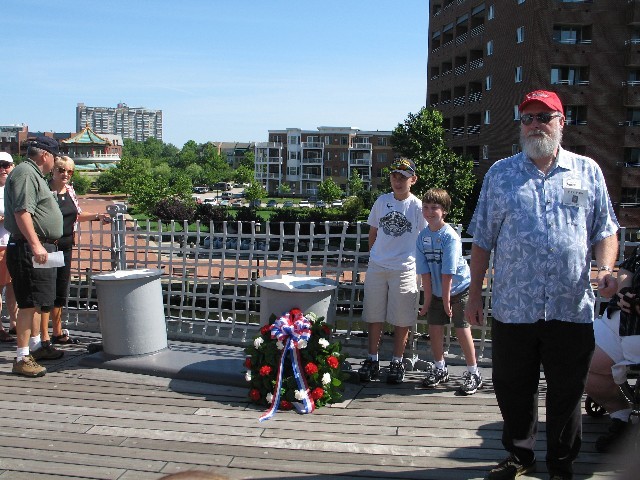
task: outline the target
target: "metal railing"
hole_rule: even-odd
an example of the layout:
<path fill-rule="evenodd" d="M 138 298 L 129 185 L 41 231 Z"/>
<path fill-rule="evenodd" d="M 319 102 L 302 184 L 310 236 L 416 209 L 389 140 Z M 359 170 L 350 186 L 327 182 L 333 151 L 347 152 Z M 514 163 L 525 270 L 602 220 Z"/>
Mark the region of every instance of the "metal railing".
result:
<path fill-rule="evenodd" d="M 71 289 L 65 316 L 66 326 L 75 330 L 99 332 L 99 306 L 92 275 L 119 269 L 160 269 L 164 308 L 169 339 L 243 346 L 252 340 L 259 328 L 260 312 L 260 297 L 256 279 L 263 276 L 289 273 L 328 277 L 339 283 L 335 300 L 336 318 L 334 328 L 336 336 L 352 354 L 366 354 L 366 327 L 361 317 L 365 279 L 368 262 L 368 225 L 363 223 L 327 222 L 317 224 L 224 222 L 206 225 L 198 223 L 190 230 L 186 223 L 155 224 L 124 219 L 124 205 L 113 206 L 114 221 L 111 225 L 94 228 L 93 224 L 82 224 L 73 256 Z M 426 352 L 426 319 L 419 318 L 407 348 L 407 356 Z M 490 327 L 486 321 L 483 327 L 473 327 L 478 357 L 481 362 L 490 362 L 487 339 L 490 335 Z M 485 320 L 491 316 L 490 302 L 493 270 L 489 269 L 486 279 L 485 298 Z M 639 241 L 630 241 L 624 227 L 620 233 L 620 262 L 628 252 L 627 247 L 639 245 Z M 449 331 L 445 339 L 448 358 L 461 358 L 449 348 L 454 342 Z M 470 252 L 471 239 L 464 238 L 463 249 Z M 596 299 L 596 312 L 600 312 L 602 297 Z M 390 349 L 392 342 L 383 342 L 382 351 Z"/>

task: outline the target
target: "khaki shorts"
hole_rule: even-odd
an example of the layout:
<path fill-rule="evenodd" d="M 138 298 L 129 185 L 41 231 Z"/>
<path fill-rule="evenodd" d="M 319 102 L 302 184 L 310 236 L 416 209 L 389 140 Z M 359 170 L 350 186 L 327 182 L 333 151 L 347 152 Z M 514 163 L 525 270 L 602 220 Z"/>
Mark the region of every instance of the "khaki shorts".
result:
<path fill-rule="evenodd" d="M 627 365 L 637 364 L 640 363 L 640 335 L 624 336 L 619 336 L 620 318 L 620 311 L 615 311 L 609 319 L 606 314 L 596 319 L 594 323 L 594 332 L 596 345 L 600 348 L 613 360 L 612 373 L 615 384 L 625 383 L 627 374 L 626 369 Z"/>
<path fill-rule="evenodd" d="M 471 326 L 465 319 L 464 312 L 468 299 L 468 290 L 465 291 L 451 297 L 450 302 L 452 313 L 452 318 L 450 318 L 446 315 L 442 298 L 433 295 L 431 301 L 429 309 L 427 313 L 427 323 L 430 325 L 448 325 L 452 320 L 455 328 L 467 328 Z"/>
<path fill-rule="evenodd" d="M 390 270 L 370 264 L 366 274 L 364 285 L 364 297 L 363 320 L 368 323 L 387 322 L 393 326 L 404 327 L 413 327 L 417 321 L 417 306 L 418 290 L 415 270 L 405 271 Z"/>

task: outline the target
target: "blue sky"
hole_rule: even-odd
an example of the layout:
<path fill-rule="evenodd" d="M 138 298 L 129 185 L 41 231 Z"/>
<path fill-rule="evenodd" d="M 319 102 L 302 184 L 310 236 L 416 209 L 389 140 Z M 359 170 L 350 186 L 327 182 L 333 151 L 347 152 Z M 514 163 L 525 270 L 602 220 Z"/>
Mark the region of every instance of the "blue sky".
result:
<path fill-rule="evenodd" d="M 119 102 L 163 111 L 164 141 L 180 147 L 187 141 L 266 141 L 269 129 L 299 128 L 313 130 L 320 126 L 349 126 L 367 130 L 390 130 L 425 104 L 427 60 L 428 0 L 179 0 L 126 0 L 92 1 L 2 0 L 0 7 L 0 31 L 3 37 L 0 82 L 0 125 L 26 123 L 31 131 L 75 131 L 75 105 L 115 107 Z"/>

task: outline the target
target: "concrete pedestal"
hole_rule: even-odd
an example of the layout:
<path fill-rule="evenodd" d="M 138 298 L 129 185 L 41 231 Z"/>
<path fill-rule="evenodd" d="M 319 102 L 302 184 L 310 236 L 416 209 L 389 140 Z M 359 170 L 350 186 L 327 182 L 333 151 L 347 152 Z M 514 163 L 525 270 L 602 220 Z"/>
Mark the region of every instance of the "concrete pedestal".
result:
<path fill-rule="evenodd" d="M 333 280 L 323 277 L 289 274 L 291 275 L 279 275 L 267 276 L 257 279 L 256 282 L 260 288 L 260 325 L 268 324 L 272 314 L 278 317 L 294 308 L 299 308 L 304 313 L 314 312 L 318 317 L 324 317 L 327 323 L 333 323 L 335 316 L 335 295 L 338 284 Z"/>
<path fill-rule="evenodd" d="M 163 299 L 160 278 L 162 271 L 158 269 L 139 269 L 135 270 L 122 270 L 93 276 L 96 285 L 99 309 L 99 316 L 104 354 L 115 356 L 145 355 L 163 350 L 168 346 Z"/>

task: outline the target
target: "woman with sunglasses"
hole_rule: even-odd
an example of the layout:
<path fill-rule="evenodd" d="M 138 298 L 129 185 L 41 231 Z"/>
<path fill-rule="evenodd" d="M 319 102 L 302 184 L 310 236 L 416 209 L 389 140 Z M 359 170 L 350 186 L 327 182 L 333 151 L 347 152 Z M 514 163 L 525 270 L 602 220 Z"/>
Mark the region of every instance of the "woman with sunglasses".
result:
<path fill-rule="evenodd" d="M 7 310 L 10 317 L 10 330 L 8 333 L 0 321 L 0 342 L 7 343 L 15 342 L 15 338 L 10 334 L 12 329 L 15 334 L 17 310 L 17 306 L 10 275 L 9 274 L 6 263 L 6 249 L 10 234 L 4 227 L 4 188 L 9 173 L 13 170 L 14 164 L 12 156 L 6 152 L 0 152 L 0 295 L 1 295 L 3 287 L 5 290 L 5 295 L 7 306 Z M 0 311 L 2 308 L 2 300 L 0 296 Z"/>
<path fill-rule="evenodd" d="M 42 312 L 41 329 L 43 341 L 47 340 L 49 317 L 52 323 L 52 331 L 51 342 L 59 344 L 72 344 L 77 343 L 77 339 L 70 338 L 68 330 L 62 330 L 62 309 L 66 304 L 69 291 L 70 271 L 72 256 L 72 250 L 75 243 L 75 233 L 78 222 L 91 221 L 96 221 L 100 220 L 105 223 L 110 223 L 110 215 L 103 213 L 97 213 L 85 212 L 80 208 L 76 194 L 71 183 L 75 167 L 74 161 L 68 156 L 56 157 L 49 185 L 56 198 L 63 216 L 63 235 L 58 241 L 58 249 L 63 252 L 65 265 L 57 268 L 56 297 L 51 312 Z"/>

